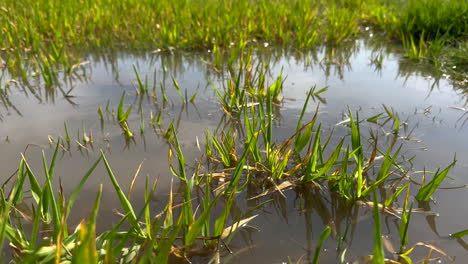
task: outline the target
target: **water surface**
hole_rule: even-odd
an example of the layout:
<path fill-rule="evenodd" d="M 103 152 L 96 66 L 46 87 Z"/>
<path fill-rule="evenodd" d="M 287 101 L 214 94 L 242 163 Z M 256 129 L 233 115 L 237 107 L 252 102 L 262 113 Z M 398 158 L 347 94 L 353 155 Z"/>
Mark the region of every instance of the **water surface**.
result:
<path fill-rule="evenodd" d="M 149 123 L 149 116 L 161 113 L 162 127 L 166 129 L 171 121 L 175 123 L 188 165 L 193 167 L 201 157 L 206 130 L 219 132 L 226 127 L 222 111 L 210 82 L 220 87 L 228 75 L 208 63 L 211 54 L 207 52 L 192 54 L 141 54 L 121 53 L 104 56 L 89 56 L 90 64 L 84 66 L 82 78 L 63 85 L 63 91 L 70 91 L 68 97 L 57 91 L 50 93 L 41 89 L 35 94 L 21 87 L 11 86 L 7 96 L 10 103 L 0 103 L 0 164 L 3 180 L 14 173 L 19 163 L 22 151 L 35 171 L 41 171 L 41 150 L 51 156 L 52 150 L 51 139 L 65 138 L 64 126 L 66 122 L 72 141 L 70 150 L 61 154 L 56 174 L 61 180 L 65 193 L 70 193 L 103 149 L 123 189 L 127 189 L 139 164 L 143 162 L 141 172 L 132 192 L 132 201 L 143 206 L 144 177 L 158 180 L 157 194 L 151 206 L 154 211 L 163 209 L 172 180 L 176 181 L 169 170 L 167 158 L 168 146 L 160 128 L 153 129 Z M 334 128 L 337 137 L 347 134 L 347 128 L 337 125 L 348 111 L 359 111 L 360 118 L 367 118 L 384 111 L 383 105 L 394 110 L 407 125 L 396 140 L 392 135 L 383 136 L 382 144 L 395 140 L 404 146 L 403 155 L 408 158 L 414 155 L 413 170 L 432 170 L 449 165 L 456 155 L 458 162 L 450 176 L 461 182 L 446 180 L 443 187 L 455 187 L 467 182 L 468 148 L 466 118 L 463 111 L 457 108 L 466 106 L 466 93 L 446 79 L 435 80 L 436 74 L 414 62 L 408 61 L 388 47 L 378 49 L 361 40 L 344 48 L 332 51 L 326 48 L 310 54 L 271 48 L 260 49 L 255 56 L 257 63 L 269 64 L 270 83 L 282 72 L 286 77 L 283 90 L 284 102 L 278 107 L 275 137 L 279 140 L 289 137 L 294 131 L 307 91 L 315 85 L 318 89 L 329 87 L 308 108 L 306 119 L 312 118 L 316 107 L 320 102 L 319 118 L 327 132 Z M 244 195 L 257 194 L 259 190 L 251 188 L 237 200 L 231 214 L 240 215 L 267 199 L 274 199 L 258 211 L 259 216 L 237 234 L 230 246 L 234 254 L 224 256 L 234 263 L 284 263 L 290 258 L 294 263 L 311 261 L 316 241 L 325 225 L 333 226 L 332 238 L 326 241 L 322 255 L 322 263 L 337 263 L 341 257 L 337 252 L 347 247 L 345 259 L 350 262 L 372 253 L 373 243 L 372 222 L 372 209 L 364 206 L 354 206 L 323 190 L 313 189 L 308 190 L 290 189 L 285 192 L 286 198 L 278 194 L 253 201 L 246 200 Z M 415 204 L 431 213 L 415 213 L 411 222 L 409 246 L 420 241 L 434 245 L 453 257 L 455 263 L 464 263 L 468 246 L 462 239 L 449 239 L 448 234 L 466 229 L 466 219 L 468 215 L 467 188 L 438 190 L 434 196 L 435 201 Z M 72 225 L 88 215 L 99 184 L 103 184 L 104 192 L 98 226 L 101 231 L 109 227 L 121 218 L 112 211 L 118 209 L 118 201 L 104 168 L 100 166 L 86 184 L 72 214 Z M 156 90 L 156 103 L 150 98 L 137 96 L 135 92 L 136 82 L 133 65 L 137 67 L 141 76 L 147 76 L 148 82 L 166 86 L 169 101 L 163 105 L 160 88 Z M 135 140 L 126 140 L 112 115 L 124 91 L 126 95 L 125 107 L 134 106 L 129 124 L 135 134 Z M 383 216 L 383 232 L 388 243 L 398 247 L 398 219 L 392 216 Z M 173 76 L 190 98 L 196 92 L 195 103 L 183 104 L 172 84 Z M 93 145 L 83 148 L 74 141 L 81 136 L 84 127 L 93 140 Z M 426 249 L 414 251 L 415 260 L 422 259 L 428 253 Z M 370 62 L 376 53 L 385 57 L 382 65 Z M 145 132 L 140 135 L 140 108 L 145 120 Z M 96 111 L 100 105 L 106 119 L 102 124 Z M 434 252 L 442 263 L 449 262 L 448 258 Z M 206 259 L 201 257 L 193 261 L 203 263 Z M 364 125 L 363 132 L 373 126 Z"/>

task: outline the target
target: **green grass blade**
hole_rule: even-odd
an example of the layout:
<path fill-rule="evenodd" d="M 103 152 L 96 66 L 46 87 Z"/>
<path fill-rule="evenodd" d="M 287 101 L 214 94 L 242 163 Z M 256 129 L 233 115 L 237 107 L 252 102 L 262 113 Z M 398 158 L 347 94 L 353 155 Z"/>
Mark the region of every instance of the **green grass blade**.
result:
<path fill-rule="evenodd" d="M 416 196 L 416 199 L 420 201 L 425 201 L 429 200 L 432 194 L 434 193 L 445 178 L 450 170 L 456 163 L 456 161 L 452 163 L 446 168 L 440 172 L 438 170 L 435 174 L 432 180 L 424 186 L 419 190 Z"/>
<path fill-rule="evenodd" d="M 137 79 L 138 84 L 140 93 L 143 94 L 147 93 L 148 91 L 147 86 L 144 85 L 138 72 L 135 65 L 133 63 L 133 68 L 135 75 Z"/>
<path fill-rule="evenodd" d="M 180 85 L 179 84 L 174 77 L 172 77 L 173 85 L 182 101 L 182 102 L 186 103 L 186 102 L 180 88 Z"/>
<path fill-rule="evenodd" d="M 1 209 L 2 213 L 0 216 L 0 248 L 2 249 L 0 253 L 0 261 L 5 261 L 4 256 L 4 251 L 3 249 L 4 243 L 6 239 L 4 238 L 8 237 L 6 233 L 6 230 L 8 226 L 9 221 L 10 209 L 10 205 L 6 200 L 4 196 L 3 189 L 0 189 L 0 193 L 2 201 L 1 205 L 3 205 Z"/>
<path fill-rule="evenodd" d="M 252 144 L 253 140 L 251 139 L 246 145 L 245 149 L 242 155 L 237 164 L 233 173 L 229 184 L 225 192 L 227 194 L 235 190 L 237 187 L 240 180 L 244 166 L 245 163 L 249 152 L 250 144 Z M 258 132 L 256 133 L 255 133 L 254 137 L 258 137 Z"/>
<path fill-rule="evenodd" d="M 78 184 L 74 189 L 71 194 L 68 203 L 66 213 L 67 213 L 66 217 L 68 218 L 69 213 L 70 213 L 74 203 L 78 197 L 79 193 L 80 193 L 83 186 L 89 177 L 95 169 L 102 159 L 102 157 L 99 157 L 96 161 L 91 167 L 85 174 L 81 180 Z"/>
<path fill-rule="evenodd" d="M 105 165 L 107 171 L 113 185 L 125 214 L 128 214 L 128 219 L 130 223 L 135 230 L 141 232 L 140 227 L 137 220 L 136 215 L 130 202 L 125 195 L 124 191 L 121 188 L 117 180 L 116 179 L 114 174 L 107 160 L 103 151 L 101 149 L 101 156 Z"/>
<path fill-rule="evenodd" d="M 350 119 L 351 133 L 351 138 L 352 146 L 353 150 L 358 150 L 356 154 L 357 158 L 362 161 L 363 159 L 363 152 L 360 137 L 359 118 L 358 113 L 357 116 L 357 120 L 355 121 L 354 122 L 353 117 L 350 111 L 349 112 Z"/>
<path fill-rule="evenodd" d="M 373 191 L 373 200 L 374 204 L 373 208 L 374 228 L 374 248 L 373 253 L 372 264 L 382 264 L 385 262 L 384 257 L 384 250 L 382 236 L 380 217 L 377 195 L 375 191 Z"/>
<path fill-rule="evenodd" d="M 330 171 L 335 164 L 341 152 L 341 148 L 344 142 L 344 137 L 340 142 L 331 156 L 324 166 L 322 167 L 314 178 L 318 178 Z"/>
<path fill-rule="evenodd" d="M 315 172 L 319 154 L 319 150 L 321 135 L 321 125 L 320 123 L 317 129 L 317 130 L 312 148 L 312 150 L 309 162 L 309 172 L 311 173 Z"/>
<path fill-rule="evenodd" d="M 380 180 L 385 177 L 388 177 L 389 172 L 392 165 L 395 164 L 395 161 L 398 156 L 398 155 L 402 148 L 402 146 L 401 145 L 392 157 L 390 154 L 391 146 L 389 146 L 387 153 L 384 154 L 384 160 L 378 173 L 377 180 Z"/>
<path fill-rule="evenodd" d="M 309 140 L 311 136 L 313 127 L 318 113 L 318 105 L 317 108 L 313 118 L 313 122 L 309 123 L 307 129 L 302 133 L 298 133 L 295 138 L 295 151 L 298 153 L 305 147 Z M 297 125 L 296 130 L 299 130 L 302 126 L 302 121 L 310 99 L 312 95 L 312 90 L 310 90 L 307 94 L 306 100 L 303 106 Z"/>
<path fill-rule="evenodd" d="M 54 172 L 60 140 L 58 140 L 49 168 L 47 168 L 47 164 L 46 157 L 43 151 L 43 162 L 44 170 L 46 177 L 46 182 L 43 193 L 43 198 L 46 202 L 43 203 L 43 212 L 44 214 L 48 213 L 48 201 L 52 209 L 52 219 L 54 227 L 54 239 L 56 239 L 58 234 L 60 230 L 60 222 L 61 217 L 60 217 L 57 204 L 53 190 L 52 180 Z"/>
<path fill-rule="evenodd" d="M 124 118 L 124 112 L 123 107 L 125 96 L 125 92 L 123 92 L 120 100 L 119 103 L 117 111 L 117 116 L 118 122 L 122 122 L 125 121 Z"/>
<path fill-rule="evenodd" d="M 211 210 L 217 201 L 218 199 L 222 194 L 223 193 L 218 194 L 215 198 L 210 204 L 202 213 L 199 217 L 195 222 L 193 222 L 188 231 L 185 238 L 185 243 L 186 245 L 190 245 L 194 242 L 196 238 L 201 232 L 203 228 L 206 223 L 206 221 L 209 217 Z"/>
<path fill-rule="evenodd" d="M 90 264 L 98 263 L 98 256 L 96 250 L 96 221 L 100 205 L 101 198 L 102 194 L 102 186 L 101 184 L 94 203 L 90 218 L 86 226 L 83 221 L 80 225 L 80 242 L 75 249 L 72 259 L 72 263 L 92 263 Z"/>
<path fill-rule="evenodd" d="M 71 140 L 70 139 L 68 129 L 66 123 L 67 122 L 64 122 L 65 138 L 66 142 L 69 143 L 70 143 Z"/>
<path fill-rule="evenodd" d="M 404 209 L 405 211 L 401 218 L 400 235 L 400 253 L 403 253 L 404 249 L 408 242 L 408 237 L 409 225 L 411 218 L 411 217 L 413 205 L 412 203 L 407 213 L 406 210 L 406 208 Z"/>
<path fill-rule="evenodd" d="M 386 206 L 384 207 L 388 207 L 391 206 L 397 197 L 409 186 L 410 182 L 407 182 L 406 184 L 402 186 L 395 192 L 394 192 L 390 198 L 391 199 L 387 199 L 384 204 Z"/>
<path fill-rule="evenodd" d="M 451 234 L 449 235 L 452 237 L 456 238 L 460 238 L 468 235 L 468 229 L 465 230 Z"/>
<path fill-rule="evenodd" d="M 17 174 L 17 178 L 9 196 L 9 202 L 13 205 L 15 205 L 22 201 L 23 193 L 23 187 L 26 176 L 25 169 L 24 160 L 22 159 L 19 166 Z"/>
<path fill-rule="evenodd" d="M 318 264 L 319 262 L 319 258 L 322 246 L 324 241 L 331 233 L 331 229 L 328 225 L 321 233 L 317 245 L 315 249 L 314 257 L 312 263 L 314 264 Z"/>

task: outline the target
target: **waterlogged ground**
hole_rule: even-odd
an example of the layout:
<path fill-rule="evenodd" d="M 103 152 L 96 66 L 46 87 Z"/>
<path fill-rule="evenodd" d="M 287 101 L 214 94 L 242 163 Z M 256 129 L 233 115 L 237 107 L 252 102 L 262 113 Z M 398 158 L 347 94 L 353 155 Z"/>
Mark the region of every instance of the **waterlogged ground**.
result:
<path fill-rule="evenodd" d="M 175 125 L 187 163 L 194 168 L 204 151 L 205 132 L 218 133 L 227 130 L 228 124 L 211 83 L 221 88 L 227 76 L 221 68 L 209 63 L 211 54 L 207 52 L 197 54 L 135 54 L 125 53 L 88 57 L 89 63 L 83 65 L 74 79 L 63 85 L 62 91 L 48 92 L 42 88 L 34 94 L 29 90 L 10 84 L 8 100 L 0 104 L 0 156 L 1 178 L 5 179 L 16 171 L 23 152 L 35 171 L 41 171 L 41 150 L 50 156 L 53 150 L 50 142 L 65 137 L 64 123 L 66 123 L 71 141 L 71 149 L 62 153 L 56 169 L 65 193 L 70 193 L 90 166 L 100 156 L 100 149 L 107 151 L 108 160 L 124 190 L 128 189 L 135 173 L 142 162 L 141 168 L 131 196 L 132 202 L 143 205 L 144 177 L 158 178 L 158 187 L 151 208 L 157 212 L 165 206 L 172 180 L 176 193 L 178 180 L 173 177 L 168 166 L 168 145 L 162 135 L 172 121 Z M 396 140 L 396 146 L 403 144 L 402 156 L 412 161 L 414 171 L 431 170 L 447 166 L 455 158 L 459 161 L 449 175 L 456 180 L 446 179 L 442 189 L 435 193 L 433 202 L 415 203 L 415 207 L 424 209 L 413 214 L 409 234 L 409 246 L 421 242 L 433 245 L 447 254 L 433 253 L 431 257 L 442 263 L 466 263 L 468 245 L 461 239 L 450 238 L 449 234 L 466 229 L 468 215 L 467 188 L 454 188 L 467 184 L 468 150 L 468 122 L 463 110 L 467 99 L 466 94 L 444 77 L 436 81 L 430 71 L 411 61 L 406 61 L 388 47 L 375 49 L 361 41 L 339 50 L 322 49 L 316 53 L 287 52 L 267 46 L 255 55 L 255 61 L 269 66 L 270 84 L 282 71 L 284 76 L 283 103 L 276 107 L 276 125 L 273 135 L 279 140 L 288 138 L 294 133 L 299 115 L 309 89 L 315 86 L 317 90 L 327 87 L 309 106 L 305 119 L 310 120 L 319 104 L 319 117 L 326 135 L 333 129 L 336 136 L 331 139 L 333 147 L 340 135 L 345 135 L 349 130 L 340 123 L 349 109 L 358 112 L 361 119 L 385 112 L 383 105 L 397 113 L 403 125 L 397 137 L 379 128 L 380 146 Z M 359 257 L 373 254 L 372 208 L 365 206 L 350 206 L 348 202 L 319 189 L 288 189 L 284 191 L 285 197 L 278 193 L 252 200 L 246 199 L 262 192 L 258 188 L 250 186 L 233 207 L 231 214 L 241 216 L 264 201 L 273 200 L 254 212 L 259 216 L 238 232 L 229 246 L 234 254 L 226 254 L 223 259 L 235 263 L 283 263 L 288 261 L 308 263 L 313 257 L 317 239 L 326 225 L 332 226 L 332 234 L 325 243 L 321 258 L 321 263 L 338 263 L 342 257 L 346 262 L 359 261 Z M 89 215 L 98 185 L 102 183 L 104 190 L 98 224 L 98 230 L 106 230 L 121 219 L 114 211 L 119 210 L 117 196 L 102 165 L 88 180 L 71 215 L 73 226 Z M 112 113 L 116 112 L 123 90 L 126 94 L 125 107 L 134 106 L 128 122 L 135 136 L 134 140 L 126 140 Z M 398 220 L 395 216 L 382 214 L 382 220 L 387 252 L 398 249 Z M 151 98 L 136 96 L 136 80 L 133 64 L 143 79 L 147 76 L 149 87 L 156 83 L 156 103 Z M 184 104 L 174 88 L 172 77 L 179 83 L 183 95 L 189 99 L 196 93 L 193 103 Z M 428 248 L 415 249 L 413 260 L 422 260 L 427 254 Z M 92 145 L 82 146 L 83 128 L 93 141 Z M 150 116 L 160 115 L 161 127 L 152 128 Z M 163 103 L 160 87 L 161 83 L 166 87 L 168 102 Z M 363 123 L 361 130 L 366 135 L 372 126 Z M 105 119 L 102 123 L 97 112 L 100 105 Z M 194 262 L 206 262 L 205 256 L 194 257 Z M 144 120 L 144 134 L 140 133 L 141 115 Z M 383 60 L 382 65 L 375 59 L 380 55 Z"/>

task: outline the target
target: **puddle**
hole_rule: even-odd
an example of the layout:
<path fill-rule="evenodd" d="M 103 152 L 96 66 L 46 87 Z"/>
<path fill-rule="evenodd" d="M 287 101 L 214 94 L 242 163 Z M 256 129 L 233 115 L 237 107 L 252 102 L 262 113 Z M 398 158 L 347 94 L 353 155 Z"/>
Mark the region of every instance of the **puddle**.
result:
<path fill-rule="evenodd" d="M 227 75 L 215 71 L 207 61 L 208 53 L 173 55 L 123 53 L 103 58 L 90 58 L 91 64 L 84 66 L 85 80 L 76 80 L 64 87 L 65 92 L 72 88 L 67 99 L 59 91 L 49 95 L 44 91 L 35 96 L 14 86 L 10 87 L 8 98 L 14 108 L 0 103 L 0 151 L 3 180 L 14 173 L 18 166 L 21 154 L 29 143 L 26 155 L 33 170 L 41 171 L 41 149 L 51 156 L 52 150 L 48 136 L 56 140 L 60 137 L 65 138 L 64 122 L 71 138 L 71 150 L 61 154 L 56 171 L 61 180 L 65 193 L 70 193 L 95 160 L 100 156 L 100 149 L 105 150 L 110 164 L 124 190 L 128 189 L 139 164 L 144 161 L 139 176 L 133 188 L 131 201 L 143 207 L 145 178 L 158 179 L 157 193 L 151 206 L 156 212 L 164 207 L 173 177 L 168 166 L 168 145 L 162 135 L 164 131 L 150 125 L 150 112 L 154 117 L 160 114 L 163 129 L 174 121 L 188 166 L 194 168 L 204 149 L 205 131 L 222 131 L 225 127 L 222 111 L 210 82 L 220 86 Z M 330 51 L 325 49 L 315 54 L 303 54 L 270 48 L 259 51 L 255 58 L 258 62 L 269 65 L 271 79 L 282 72 L 286 79 L 283 85 L 284 100 L 279 109 L 274 134 L 277 139 L 288 138 L 294 131 L 308 90 L 315 85 L 318 89 L 329 88 L 308 107 L 305 119 L 311 119 L 320 101 L 319 118 L 326 130 L 334 129 L 337 134 L 347 133 L 347 129 L 337 126 L 349 109 L 359 112 L 360 118 L 368 118 L 384 111 L 383 105 L 397 112 L 401 121 L 407 122 L 407 127 L 400 132 L 406 139 L 397 139 L 397 145 L 404 144 L 403 155 L 409 158 L 415 155 L 413 162 L 415 170 L 434 170 L 439 167 L 446 167 L 455 158 L 459 161 L 450 176 L 467 183 L 466 169 L 468 165 L 467 116 L 455 107 L 465 107 L 467 98 L 464 92 L 443 78 L 437 82 L 425 71 L 408 69 L 419 69 L 417 64 L 405 61 L 396 53 L 374 50 L 362 41 L 358 41 L 345 51 L 336 49 L 334 57 L 329 57 Z M 332 195 L 313 189 L 308 191 L 286 190 L 286 199 L 278 193 L 252 202 L 239 197 L 231 212 L 238 215 L 268 199 L 274 199 L 257 211 L 259 216 L 237 234 L 229 247 L 235 253 L 224 257 L 232 263 L 287 263 L 289 257 L 292 262 L 310 262 L 314 254 L 316 242 L 325 225 L 332 226 L 332 236 L 325 243 L 321 257 L 322 263 L 339 263 L 343 249 L 347 248 L 345 259 L 352 262 L 359 256 L 371 255 L 373 250 L 372 209 L 364 206 L 352 206 Z M 468 246 L 463 240 L 449 239 L 448 234 L 466 229 L 468 191 L 464 188 L 440 190 L 434 194 L 435 202 L 414 205 L 427 208 L 435 214 L 414 214 L 410 225 L 409 245 L 422 241 L 435 245 L 461 264 L 468 255 Z M 103 230 L 118 222 L 121 217 L 112 212 L 119 207 L 117 197 L 103 166 L 99 166 L 87 182 L 72 212 L 71 222 L 74 226 L 83 218 L 88 216 L 99 184 L 103 183 L 103 195 L 97 229 Z M 126 140 L 112 113 L 116 111 L 123 91 L 125 95 L 125 107 L 134 106 L 128 122 L 135 136 L 134 140 Z M 135 95 L 136 81 L 133 64 L 151 86 L 156 83 L 156 104 L 149 96 L 142 99 Z M 398 250 L 398 222 L 395 217 L 382 215 L 384 238 Z M 190 98 L 196 93 L 194 103 L 184 104 L 173 86 L 172 76 L 182 88 L 182 97 Z M 81 147 L 74 141 L 83 136 L 83 127 L 93 141 L 93 146 Z M 370 62 L 376 52 L 382 52 L 384 59 L 381 68 Z M 165 84 L 169 101 L 163 106 L 160 87 L 161 83 Z M 145 119 L 145 132 L 140 134 L 140 111 Z M 447 179 L 442 187 L 455 187 L 461 184 Z M 422 260 L 427 253 L 427 249 L 414 252 Z M 97 112 L 100 105 L 105 119 L 102 123 Z M 194 259 L 194 263 L 207 261 L 201 257 Z M 443 264 L 449 261 L 444 256 L 439 255 Z M 247 189 L 247 193 L 254 193 L 259 191 Z M 386 136 L 384 140 L 391 140 L 392 136 Z M 379 131 L 382 135 L 390 131 Z"/>

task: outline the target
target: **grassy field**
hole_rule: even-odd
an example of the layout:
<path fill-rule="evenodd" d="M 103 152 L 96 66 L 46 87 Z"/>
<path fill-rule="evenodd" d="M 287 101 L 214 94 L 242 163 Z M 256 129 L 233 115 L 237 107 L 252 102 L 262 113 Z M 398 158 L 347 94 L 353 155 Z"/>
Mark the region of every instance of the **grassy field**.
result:
<path fill-rule="evenodd" d="M 464 0 L 417 0 L 403 1 L 365 0 L 361 1 L 339 0 L 332 1 L 312 0 L 273 1 L 261 0 L 236 0 L 232 1 L 206 0 L 197 1 L 193 0 L 174 1 L 164 0 L 119 0 L 38 1 L 28 0 L 20 1 L 6 0 L 0 3 L 1 56 L 6 67 L 17 76 L 26 78 L 34 72 L 41 73 L 46 84 L 51 84 L 57 77 L 57 72 L 62 71 L 69 74 L 88 51 L 123 50 L 129 49 L 170 51 L 174 49 L 194 50 L 207 49 L 232 52 L 251 46 L 268 44 L 299 48 L 312 48 L 318 45 L 338 45 L 342 42 L 358 37 L 363 28 L 368 27 L 384 32 L 386 38 L 395 40 L 405 46 L 406 53 L 409 58 L 427 60 L 439 69 L 459 67 L 456 72 L 462 74 L 466 72 L 467 53 L 468 5 Z"/>
<path fill-rule="evenodd" d="M 168 202 L 160 213 L 151 212 L 149 205 L 157 186 L 147 178 L 143 206 L 130 203 L 131 189 L 124 193 L 103 151 L 70 195 L 54 189 L 57 180 L 54 174 L 60 152 L 69 150 L 71 140 L 66 125 L 63 136 L 53 142 L 55 150 L 49 162 L 44 153 L 42 173 L 33 170 L 24 156 L 19 162 L 18 171 L 0 187 L 0 245 L 12 252 L 6 256 L 3 250 L 0 261 L 11 259 L 15 263 L 163 263 L 171 261 L 189 261 L 196 253 L 197 244 L 210 253 L 211 263 L 219 263 L 223 252 L 237 231 L 257 216 L 254 211 L 235 219 L 230 213 L 233 202 L 253 181 L 260 186 L 257 199 L 293 186 L 308 189 L 319 186 L 356 205 L 364 204 L 373 208 L 374 228 L 374 245 L 371 263 L 384 263 L 390 255 L 384 252 L 380 219 L 381 211 L 398 214 L 399 246 L 392 263 L 412 263 L 411 254 L 417 245 L 408 245 L 409 225 L 413 208 L 411 193 L 416 201 L 428 201 L 456 162 L 434 172 L 420 184 L 414 184 L 400 154 L 401 147 L 390 144 L 383 147 L 378 144 L 378 135 L 371 134 L 367 139 L 360 130 L 363 122 L 383 127 L 392 135 L 399 135 L 402 126 L 398 114 L 385 107 L 381 114 L 363 119 L 350 111 L 341 125 L 347 126 L 349 134 L 332 145 L 332 135 L 323 131 L 316 114 L 311 120 L 304 120 L 309 101 L 325 91 L 313 89 L 309 91 L 294 133 L 284 141 L 274 140 L 275 106 L 281 102 L 284 77 L 280 74 L 267 83 L 266 69 L 253 63 L 251 52 L 255 47 L 274 45 L 298 49 L 312 49 L 321 45 L 336 46 L 357 38 L 369 27 L 390 42 L 395 42 L 404 47 L 406 57 L 428 63 L 457 79 L 465 80 L 468 64 L 468 3 L 462 0 L 420 0 L 398 1 L 368 0 L 359 1 L 283 0 L 182 0 L 178 1 L 160 0 L 64 0 L 25 0 L 21 1 L 3 0 L 0 4 L 0 53 L 3 72 L 26 83 L 35 78 L 43 85 L 52 89 L 61 76 L 71 75 L 89 52 L 123 51 L 128 50 L 171 52 L 178 49 L 193 51 L 211 49 L 218 60 L 214 64 L 223 64 L 221 53 L 229 56 L 229 79 L 220 87 L 213 87 L 226 117 L 236 122 L 238 131 L 230 130 L 220 135 L 207 132 L 202 160 L 203 164 L 214 164 L 211 170 L 189 169 L 179 143 L 178 132 L 172 123 L 164 128 L 158 115 L 145 120 L 141 111 L 140 133 L 145 133 L 145 124 L 151 124 L 169 144 L 168 165 L 181 187 L 182 195 L 168 194 Z M 122 213 L 121 222 L 100 234 L 96 232 L 102 189 L 97 193 L 91 215 L 72 230 L 69 225 L 69 215 L 85 183 L 99 165 L 104 166 L 117 196 Z M 137 95 L 164 104 L 167 100 L 163 85 L 159 97 L 135 68 Z M 127 122 L 133 107 L 124 108 L 126 98 L 124 93 L 114 117 L 126 138 L 131 139 L 135 133 Z M 312 262 L 318 264 L 322 244 L 333 231 L 328 225 L 320 236 Z M 173 84 L 183 104 L 191 104 L 197 95 L 184 95 L 174 78 Z M 85 148 L 93 142 L 84 131 L 76 141 Z M 224 208 L 215 217 L 212 212 L 216 206 Z M 194 198 L 195 192 L 204 194 L 200 202 Z M 466 236 L 466 230 L 452 235 L 458 237 Z M 99 107 L 98 116 L 103 121 L 103 110 Z M 384 188 L 386 195 L 375 194 Z M 428 259 L 434 248 L 428 247 Z"/>

